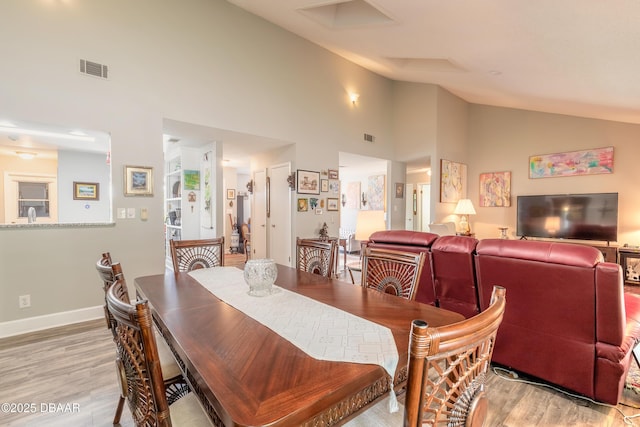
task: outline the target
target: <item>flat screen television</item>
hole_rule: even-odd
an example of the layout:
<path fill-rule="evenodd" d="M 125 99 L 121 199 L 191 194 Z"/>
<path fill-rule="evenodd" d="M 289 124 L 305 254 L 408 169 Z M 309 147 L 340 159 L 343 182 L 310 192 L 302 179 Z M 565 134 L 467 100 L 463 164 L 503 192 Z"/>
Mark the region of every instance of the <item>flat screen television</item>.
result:
<path fill-rule="evenodd" d="M 592 193 L 588 194 L 538 195 L 517 196 L 517 227 L 516 234 L 523 237 L 533 237 L 586 240 L 617 241 L 618 209 L 618 193 Z"/>

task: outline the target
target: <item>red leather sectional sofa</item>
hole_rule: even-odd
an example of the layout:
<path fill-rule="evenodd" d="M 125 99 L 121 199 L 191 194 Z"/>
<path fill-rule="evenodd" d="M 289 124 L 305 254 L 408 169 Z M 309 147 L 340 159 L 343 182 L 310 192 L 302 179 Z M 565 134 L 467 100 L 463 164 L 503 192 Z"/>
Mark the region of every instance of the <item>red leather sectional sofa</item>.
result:
<path fill-rule="evenodd" d="M 596 249 L 585 245 L 540 241 L 489 239 L 480 241 L 464 236 L 439 236 L 429 233 L 394 230 L 373 233 L 367 245 L 414 252 L 422 251 L 427 254 L 416 297 L 418 301 L 455 311 L 469 317 L 488 306 L 492 287 L 497 284 L 506 288 L 507 306 L 497 337 L 493 357 L 494 362 L 605 403 L 617 404 L 633 357 L 631 351 L 640 337 L 640 297 L 624 292 L 621 268 L 618 264 L 603 262 L 602 254 Z"/>

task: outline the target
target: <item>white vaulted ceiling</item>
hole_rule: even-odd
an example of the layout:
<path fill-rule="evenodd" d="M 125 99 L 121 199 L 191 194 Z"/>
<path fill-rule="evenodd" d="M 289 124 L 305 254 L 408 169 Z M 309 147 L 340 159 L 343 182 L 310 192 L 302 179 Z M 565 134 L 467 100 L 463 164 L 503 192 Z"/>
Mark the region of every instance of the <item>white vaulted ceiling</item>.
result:
<path fill-rule="evenodd" d="M 227 0 L 234 4 L 376 73 L 394 80 L 438 84 L 468 102 L 636 123 L 640 123 L 640 0 L 432 0 Z"/>

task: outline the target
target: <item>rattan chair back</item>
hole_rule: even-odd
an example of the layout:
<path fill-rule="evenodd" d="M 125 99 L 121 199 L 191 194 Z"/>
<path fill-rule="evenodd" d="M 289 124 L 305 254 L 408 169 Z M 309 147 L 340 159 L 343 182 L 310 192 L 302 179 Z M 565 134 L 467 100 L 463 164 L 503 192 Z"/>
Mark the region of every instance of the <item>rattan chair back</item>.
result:
<path fill-rule="evenodd" d="M 247 223 L 243 223 L 241 226 L 241 237 L 243 242 L 243 246 L 245 255 L 245 261 L 249 259 L 250 257 L 251 246 L 250 233 L 249 225 Z"/>
<path fill-rule="evenodd" d="M 126 291 L 122 285 L 123 281 L 117 280 L 110 288 L 107 293 L 107 304 L 108 310 L 114 320 L 115 339 L 117 350 L 117 358 L 116 362 L 121 386 L 121 393 L 126 399 L 130 408 L 136 426 L 171 426 L 169 406 L 166 396 L 157 346 L 152 326 L 152 319 L 150 310 L 146 301 L 138 301 L 133 305 L 123 301 L 121 297 Z"/>
<path fill-rule="evenodd" d="M 363 251 L 362 264 L 362 286 L 405 298 L 411 300 L 415 298 L 416 292 L 424 261 L 424 253 L 414 253 L 383 249 L 365 247 Z"/>
<path fill-rule="evenodd" d="M 506 304 L 504 288 L 496 286 L 493 290 L 491 305 L 484 311 L 470 318 L 457 323 L 440 327 L 430 327 L 423 320 L 413 320 L 410 339 L 407 388 L 405 404 L 405 426 L 481 426 L 486 418 L 488 402 L 485 392 L 485 383 L 492 356 L 496 334 L 502 320 Z"/>
<path fill-rule="evenodd" d="M 175 272 L 184 272 L 202 268 L 209 268 L 224 265 L 224 237 L 209 239 L 185 240 L 170 240 L 170 245 L 173 267 Z"/>
<path fill-rule="evenodd" d="M 327 277 L 332 277 L 334 273 L 334 258 L 337 252 L 336 240 L 329 240 L 323 241 L 311 239 L 296 238 L 296 269 Z"/>
<path fill-rule="evenodd" d="M 104 311 L 105 320 L 108 328 L 110 329 L 112 324 L 109 313 L 107 309 L 106 300 L 106 294 L 108 290 L 115 280 L 113 274 L 111 266 L 112 262 L 111 257 L 109 252 L 106 252 L 97 260 L 96 265 L 96 269 L 100 278 L 102 279 L 105 302 L 103 307 Z"/>

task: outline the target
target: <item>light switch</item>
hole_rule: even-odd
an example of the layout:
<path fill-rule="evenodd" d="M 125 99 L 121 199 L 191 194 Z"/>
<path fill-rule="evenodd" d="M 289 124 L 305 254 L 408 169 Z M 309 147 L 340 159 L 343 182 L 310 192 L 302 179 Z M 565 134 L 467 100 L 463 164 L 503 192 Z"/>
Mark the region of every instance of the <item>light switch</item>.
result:
<path fill-rule="evenodd" d="M 127 208 L 127 218 L 130 219 L 134 219 L 136 216 L 136 208 Z"/>
<path fill-rule="evenodd" d="M 120 219 L 126 219 L 126 209 L 124 208 L 117 208 L 117 218 Z"/>
<path fill-rule="evenodd" d="M 148 220 L 148 209 L 146 208 L 141 208 L 140 211 L 140 216 L 141 220 L 145 221 Z"/>

